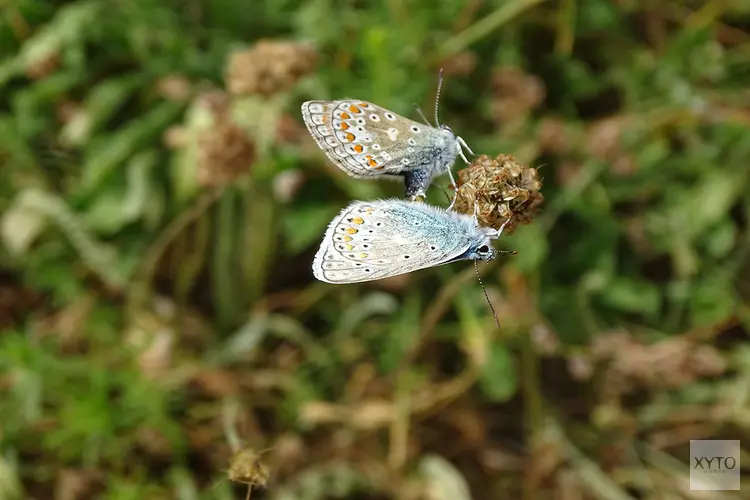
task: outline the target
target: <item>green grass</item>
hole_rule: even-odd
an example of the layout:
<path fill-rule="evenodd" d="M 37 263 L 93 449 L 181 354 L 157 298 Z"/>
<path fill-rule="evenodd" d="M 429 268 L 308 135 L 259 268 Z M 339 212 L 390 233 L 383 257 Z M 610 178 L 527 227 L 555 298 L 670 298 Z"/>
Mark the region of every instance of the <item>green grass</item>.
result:
<path fill-rule="evenodd" d="M 541 0 L 351 2 L 338 0 L 120 0 L 56 2 L 16 0 L 3 3 L 0 32 L 0 499 L 241 499 L 246 489 L 223 480 L 232 449 L 245 444 L 262 451 L 272 479 L 252 497 L 285 500 L 336 498 L 415 499 L 428 487 L 444 492 L 443 498 L 688 498 L 690 439 L 748 439 L 750 360 L 750 94 L 750 9 L 741 1 Z M 497 329 L 470 264 L 454 264 L 364 285 L 331 286 L 313 280 L 309 265 L 329 220 L 351 200 L 403 195 L 399 183 L 357 181 L 330 165 L 303 128 L 298 106 L 306 99 L 362 98 L 416 119 L 415 102 L 430 116 L 440 67 L 446 72 L 439 115 L 481 155 L 510 154 L 541 171 L 545 201 L 535 221 L 502 238 L 497 246 L 519 252 L 479 268 L 502 325 Z M 231 119 L 252 143 L 253 157 L 222 186 L 202 186 L 201 171 L 218 178 L 220 145 L 204 163 L 206 130 L 220 129 L 205 103 L 207 93 L 225 88 L 229 55 L 267 37 L 310 44 L 317 54 L 314 71 L 281 85 L 273 95 L 232 96 Z M 431 187 L 428 202 L 448 206 L 441 188 Z M 746 472 L 750 457 L 745 441 L 742 458 Z"/>

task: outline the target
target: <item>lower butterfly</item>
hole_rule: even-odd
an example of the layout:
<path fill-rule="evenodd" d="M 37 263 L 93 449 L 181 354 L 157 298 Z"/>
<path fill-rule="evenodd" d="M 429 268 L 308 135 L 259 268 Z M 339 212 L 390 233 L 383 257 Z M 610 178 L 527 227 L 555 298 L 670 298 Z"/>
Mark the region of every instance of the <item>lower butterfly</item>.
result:
<path fill-rule="evenodd" d="M 347 207 L 330 223 L 313 263 L 313 274 L 320 281 L 337 284 L 344 284 L 370 281 L 407 273 L 417 270 L 463 260 L 494 260 L 498 252 L 492 247 L 492 241 L 501 235 L 504 225 L 499 230 L 478 226 L 475 217 L 446 210 L 423 203 L 417 203 L 396 199 L 386 199 L 371 202 L 355 201 Z"/>

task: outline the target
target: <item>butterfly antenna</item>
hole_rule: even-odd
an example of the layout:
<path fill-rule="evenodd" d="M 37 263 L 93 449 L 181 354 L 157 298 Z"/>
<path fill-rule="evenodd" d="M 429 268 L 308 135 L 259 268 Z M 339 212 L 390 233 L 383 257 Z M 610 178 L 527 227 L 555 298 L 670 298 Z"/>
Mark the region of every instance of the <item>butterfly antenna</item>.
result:
<path fill-rule="evenodd" d="M 495 322 L 499 330 L 500 326 L 499 320 L 494 307 L 490 299 L 486 289 L 481 278 L 478 267 L 478 261 L 474 259 L 474 265 L 476 273 L 477 278 L 482 289 L 495 321 Z"/>
<path fill-rule="evenodd" d="M 438 111 L 440 95 L 442 87 L 444 77 L 443 76 L 443 68 L 440 68 L 439 73 L 438 83 L 436 95 L 435 106 L 435 117 L 436 127 L 440 127 L 438 116 Z"/>
<path fill-rule="evenodd" d="M 414 106 L 421 117 L 428 126 L 432 127 L 432 125 L 426 117 L 421 109 L 417 103 L 413 103 Z"/>

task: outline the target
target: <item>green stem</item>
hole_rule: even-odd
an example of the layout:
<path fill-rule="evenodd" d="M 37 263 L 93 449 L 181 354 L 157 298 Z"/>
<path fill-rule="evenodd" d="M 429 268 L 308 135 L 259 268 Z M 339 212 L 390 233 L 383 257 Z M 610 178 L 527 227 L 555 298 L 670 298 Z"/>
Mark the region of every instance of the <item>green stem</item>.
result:
<path fill-rule="evenodd" d="M 507 2 L 501 7 L 460 33 L 446 41 L 440 51 L 443 57 L 458 53 L 488 35 L 493 31 L 512 20 L 523 12 L 547 0 L 517 0 Z"/>
<path fill-rule="evenodd" d="M 214 303 L 219 324 L 224 327 L 229 326 L 235 317 L 236 307 L 236 298 L 234 294 L 234 278 L 235 274 L 234 268 L 233 249 L 235 240 L 233 236 L 235 229 L 234 219 L 235 199 L 234 190 L 226 190 L 225 195 L 219 201 L 216 214 L 216 243 L 213 254 L 212 273 L 212 284 Z"/>

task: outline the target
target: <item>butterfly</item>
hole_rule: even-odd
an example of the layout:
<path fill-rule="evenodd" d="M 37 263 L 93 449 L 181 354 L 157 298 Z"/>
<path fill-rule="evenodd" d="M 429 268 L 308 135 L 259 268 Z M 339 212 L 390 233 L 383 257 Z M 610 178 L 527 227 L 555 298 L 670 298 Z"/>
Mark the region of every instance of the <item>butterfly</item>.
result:
<path fill-rule="evenodd" d="M 456 186 L 451 169 L 458 155 L 469 164 L 462 148 L 474 154 L 463 139 L 455 135 L 449 126 L 439 123 L 437 110 L 442 78 L 441 72 L 436 100 L 435 115 L 436 126 L 422 124 L 411 120 L 370 102 L 351 99 L 328 101 L 317 100 L 304 102 L 301 108 L 303 120 L 316 143 L 333 163 L 350 176 L 364 179 L 371 178 L 404 179 L 406 197 L 412 200 L 423 199 L 427 188 L 433 179 L 447 171 L 452 185 Z"/>
<path fill-rule="evenodd" d="M 355 201 L 345 208 L 329 224 L 313 262 L 313 274 L 320 281 L 337 284 L 358 283 L 390 277 L 426 268 L 463 260 L 486 261 L 495 259 L 498 252 L 492 247 L 492 241 L 501 235 L 505 225 L 497 229 L 479 226 L 475 217 L 447 210 L 424 203 L 395 199 L 382 199 L 370 202 Z"/>

